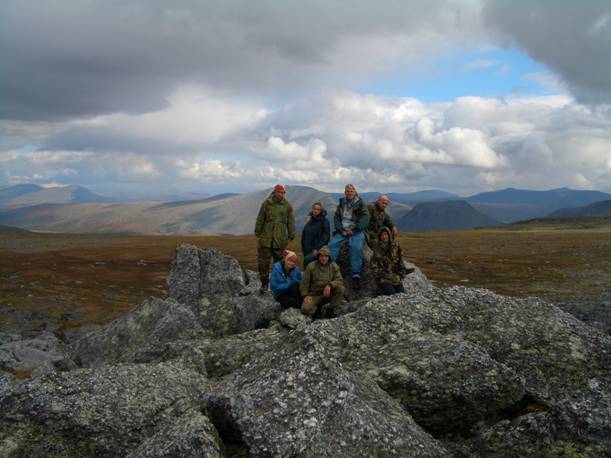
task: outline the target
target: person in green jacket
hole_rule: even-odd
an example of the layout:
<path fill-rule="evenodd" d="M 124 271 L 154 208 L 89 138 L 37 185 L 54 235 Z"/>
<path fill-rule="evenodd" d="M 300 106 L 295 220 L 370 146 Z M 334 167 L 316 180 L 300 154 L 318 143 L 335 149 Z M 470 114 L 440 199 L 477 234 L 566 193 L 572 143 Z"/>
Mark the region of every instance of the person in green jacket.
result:
<path fill-rule="evenodd" d="M 293 209 L 291 205 L 285 198 L 286 189 L 284 185 L 278 183 L 271 194 L 262 202 L 257 218 L 255 228 L 255 234 L 258 240 L 258 248 L 257 253 L 258 269 L 261 282 L 260 292 L 265 293 L 268 289 L 270 269 L 270 257 L 276 262 L 282 260 L 282 254 L 286 247 L 289 241 L 295 239 L 295 219 Z"/>
<path fill-rule="evenodd" d="M 375 202 L 372 202 L 367 205 L 367 209 L 369 214 L 369 222 L 367 230 L 367 240 L 370 247 L 374 249 L 378 241 L 378 235 L 380 230 L 384 227 L 390 228 L 394 240 L 398 235 L 398 230 L 390 216 L 385 211 L 389 203 L 389 199 L 387 195 L 380 195 Z"/>
<path fill-rule="evenodd" d="M 404 277 L 416 269 L 410 268 L 406 268 L 403 262 L 401 246 L 393 240 L 391 230 L 384 226 L 379 232 L 378 237 L 378 242 L 375 247 L 373 255 L 370 263 L 370 267 L 377 285 L 383 294 L 387 295 L 391 295 L 405 292 L 402 282 Z"/>
<path fill-rule="evenodd" d="M 323 246 L 317 253 L 317 260 L 308 264 L 300 284 L 300 292 L 303 299 L 301 310 L 304 315 L 312 316 L 319 311 L 323 304 L 329 303 L 332 308 L 343 303 L 345 290 L 342 277 L 339 266 L 330 260 L 330 252 L 327 246 Z"/>

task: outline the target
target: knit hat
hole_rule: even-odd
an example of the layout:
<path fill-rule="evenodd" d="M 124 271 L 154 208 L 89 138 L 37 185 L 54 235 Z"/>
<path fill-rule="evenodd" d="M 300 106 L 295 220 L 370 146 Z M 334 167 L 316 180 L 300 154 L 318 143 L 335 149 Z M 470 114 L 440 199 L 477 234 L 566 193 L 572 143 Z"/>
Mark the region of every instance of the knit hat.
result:
<path fill-rule="evenodd" d="M 283 255 L 283 259 L 286 260 L 290 260 L 294 262 L 297 262 L 297 257 L 296 253 L 290 250 L 284 250 Z"/>
<path fill-rule="evenodd" d="M 286 192 L 286 189 L 284 185 L 280 184 L 276 184 L 274 188 L 274 191 L 277 191 Z"/>

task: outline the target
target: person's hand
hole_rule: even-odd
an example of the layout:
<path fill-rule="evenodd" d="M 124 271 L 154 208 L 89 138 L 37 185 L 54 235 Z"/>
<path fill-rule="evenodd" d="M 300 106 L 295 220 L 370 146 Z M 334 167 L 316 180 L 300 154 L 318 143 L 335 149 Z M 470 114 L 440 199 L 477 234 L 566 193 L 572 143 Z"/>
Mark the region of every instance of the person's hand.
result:
<path fill-rule="evenodd" d="M 346 237 L 348 235 L 348 231 L 346 230 L 344 230 L 340 233 L 342 233 L 342 236 Z"/>
<path fill-rule="evenodd" d="M 353 235 L 353 231 L 352 229 L 348 229 L 345 231 L 347 236 L 349 236 Z"/>
<path fill-rule="evenodd" d="M 306 296 L 303 301 L 304 304 L 312 304 L 313 302 L 313 297 L 311 296 Z"/>
<path fill-rule="evenodd" d="M 393 226 L 392 230 L 392 234 L 394 238 L 397 237 L 399 232 L 396 226 Z"/>
<path fill-rule="evenodd" d="M 327 298 L 331 296 L 331 287 L 330 285 L 326 285 L 323 290 L 323 295 L 326 299 Z"/>
<path fill-rule="evenodd" d="M 318 254 L 318 250 L 316 249 L 315 248 L 312 252 L 313 257 L 314 256 L 317 256 Z"/>

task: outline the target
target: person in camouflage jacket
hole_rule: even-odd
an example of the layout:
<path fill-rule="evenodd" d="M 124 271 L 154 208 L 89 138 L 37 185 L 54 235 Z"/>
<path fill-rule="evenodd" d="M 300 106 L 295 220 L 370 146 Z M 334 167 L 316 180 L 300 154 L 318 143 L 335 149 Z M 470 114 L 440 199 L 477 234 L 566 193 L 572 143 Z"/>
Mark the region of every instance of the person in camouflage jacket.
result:
<path fill-rule="evenodd" d="M 368 204 L 367 208 L 369 215 L 369 222 L 367 230 L 367 240 L 370 247 L 374 250 L 376 243 L 377 245 L 379 231 L 384 227 L 390 228 L 393 238 L 396 238 L 398 234 L 398 230 L 390 216 L 385 211 L 389 203 L 389 199 L 387 195 L 380 195 L 376 201 Z"/>
<path fill-rule="evenodd" d="M 402 280 L 406 275 L 414 271 L 414 268 L 407 269 L 403 262 L 401 248 L 398 243 L 393 241 L 391 229 L 384 227 L 379 231 L 378 238 L 378 242 L 375 247 L 373 255 L 371 259 L 370 267 L 377 285 L 385 295 L 390 295 L 405 292 L 403 287 Z"/>
<path fill-rule="evenodd" d="M 301 310 L 303 314 L 311 316 L 320 311 L 321 306 L 326 303 L 330 303 L 331 309 L 343 303 L 345 290 L 343 280 L 339 266 L 330 260 L 330 252 L 327 246 L 323 246 L 317 253 L 317 260 L 308 264 L 300 284 L 300 292 L 303 299 Z"/>
<path fill-rule="evenodd" d="M 269 281 L 270 261 L 272 257 L 275 263 L 282 259 L 282 254 L 286 247 L 289 241 L 295 239 L 295 219 L 293 209 L 291 205 L 285 198 L 286 189 L 283 185 L 277 184 L 271 194 L 262 202 L 257 218 L 255 228 L 255 234 L 258 240 L 258 248 L 257 253 L 258 269 L 261 282 L 261 293 L 267 291 Z"/>

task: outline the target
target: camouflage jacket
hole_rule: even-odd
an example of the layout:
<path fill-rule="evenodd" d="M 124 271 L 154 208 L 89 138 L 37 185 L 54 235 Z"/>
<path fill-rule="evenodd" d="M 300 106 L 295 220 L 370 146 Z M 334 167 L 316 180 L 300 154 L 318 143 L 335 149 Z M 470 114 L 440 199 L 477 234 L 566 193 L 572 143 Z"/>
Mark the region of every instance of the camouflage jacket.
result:
<path fill-rule="evenodd" d="M 402 257 L 402 252 L 401 248 L 398 244 L 393 242 L 389 245 L 383 246 L 377 245 L 371 258 L 370 267 L 377 284 L 386 282 L 396 285 L 401 283 L 402 278 L 406 276 L 405 268 Z"/>
<path fill-rule="evenodd" d="M 370 241 L 376 241 L 378 237 L 379 232 L 383 227 L 387 227 L 392 230 L 394 224 L 390 216 L 386 212 L 385 210 L 380 208 L 375 201 L 367 205 L 367 209 L 369 214 L 368 235 Z"/>
<path fill-rule="evenodd" d="M 275 200 L 272 194 L 263 201 L 258 214 L 255 227 L 255 234 L 260 245 L 264 247 L 271 247 L 282 250 L 287 246 L 289 240 L 293 240 L 295 236 L 295 219 L 293 209 L 290 203 L 284 198 L 280 201 Z"/>

